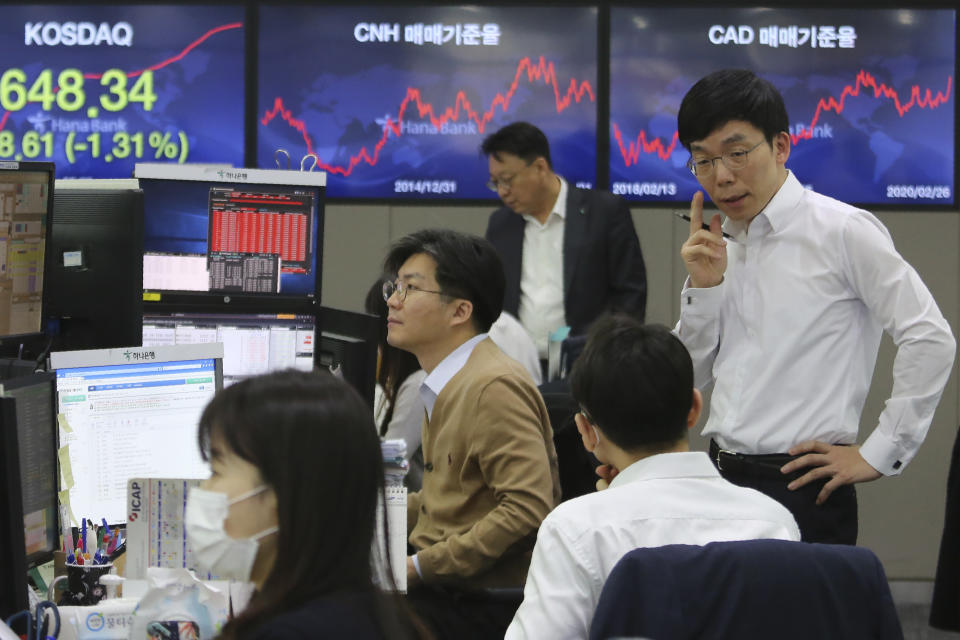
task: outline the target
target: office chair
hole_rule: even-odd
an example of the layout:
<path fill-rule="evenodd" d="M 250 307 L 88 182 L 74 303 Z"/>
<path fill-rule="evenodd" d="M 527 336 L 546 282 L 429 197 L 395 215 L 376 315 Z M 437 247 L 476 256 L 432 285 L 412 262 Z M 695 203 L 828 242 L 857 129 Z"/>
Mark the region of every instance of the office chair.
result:
<path fill-rule="evenodd" d="M 704 546 L 676 545 L 632 550 L 619 561 L 606 581 L 591 625 L 590 640 L 605 640 L 616 637 L 640 637 L 652 639 L 775 638 L 780 640 L 824 638 L 901 640 L 903 635 L 883 568 L 873 552 L 861 547 L 806 543 L 768 539 L 711 543 Z"/>
<path fill-rule="evenodd" d="M 553 438 L 558 460 L 558 469 L 561 487 L 561 501 L 594 492 L 597 478 L 595 470 L 599 463 L 594 456 L 585 450 L 574 421 L 574 416 L 580 409 L 571 394 L 566 379 L 543 384 L 539 388 L 547 409 L 553 431 Z"/>

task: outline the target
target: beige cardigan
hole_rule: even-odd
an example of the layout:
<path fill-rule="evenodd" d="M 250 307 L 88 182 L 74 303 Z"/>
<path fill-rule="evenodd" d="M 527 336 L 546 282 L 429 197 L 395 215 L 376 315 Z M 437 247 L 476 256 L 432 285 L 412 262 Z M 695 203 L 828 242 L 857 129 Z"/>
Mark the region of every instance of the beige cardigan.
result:
<path fill-rule="evenodd" d="M 415 548 L 423 579 L 429 583 L 446 582 L 465 587 L 518 587 L 524 584 L 532 549 L 541 520 L 559 503 L 560 487 L 552 430 L 542 397 L 523 367 L 506 355 L 488 338 L 477 344 L 464 366 L 446 385 L 437 398 L 430 421 L 424 420 L 422 442 L 425 467 L 422 490 L 408 497 L 408 528 L 410 544 Z"/>

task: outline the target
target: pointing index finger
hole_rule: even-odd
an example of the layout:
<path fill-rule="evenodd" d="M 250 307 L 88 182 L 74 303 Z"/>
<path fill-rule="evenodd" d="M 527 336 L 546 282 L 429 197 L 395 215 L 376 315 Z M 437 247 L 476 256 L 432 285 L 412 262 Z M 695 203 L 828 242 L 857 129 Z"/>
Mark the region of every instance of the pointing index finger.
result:
<path fill-rule="evenodd" d="M 703 193 L 698 190 L 694 194 L 691 200 L 690 211 L 690 235 L 692 236 L 702 229 L 703 221 Z"/>

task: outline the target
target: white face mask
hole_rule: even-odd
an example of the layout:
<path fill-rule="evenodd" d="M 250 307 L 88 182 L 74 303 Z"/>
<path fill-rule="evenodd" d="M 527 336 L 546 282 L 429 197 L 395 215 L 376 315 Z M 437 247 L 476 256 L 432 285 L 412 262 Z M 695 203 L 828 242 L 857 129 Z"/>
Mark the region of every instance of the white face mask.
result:
<path fill-rule="evenodd" d="M 266 484 L 229 500 L 226 494 L 194 487 L 189 490 L 185 516 L 185 524 L 188 540 L 199 568 L 220 578 L 244 581 L 249 581 L 253 565 L 257 555 L 259 545 L 258 540 L 279 530 L 277 526 L 269 528 L 249 538 L 232 538 L 225 532 L 224 523 L 228 515 L 230 506 L 267 490 Z"/>

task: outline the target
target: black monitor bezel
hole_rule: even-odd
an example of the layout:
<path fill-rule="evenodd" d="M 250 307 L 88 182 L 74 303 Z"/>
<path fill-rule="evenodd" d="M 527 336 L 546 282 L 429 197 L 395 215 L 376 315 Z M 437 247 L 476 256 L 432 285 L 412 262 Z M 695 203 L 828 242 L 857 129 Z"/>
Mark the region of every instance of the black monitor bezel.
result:
<path fill-rule="evenodd" d="M 27 555 L 23 517 L 22 478 L 19 451 L 19 440 L 15 398 L 0 395 L 0 490 L 3 494 L 0 498 L 0 537 L 9 545 L 4 551 L 6 567 L 11 573 L 0 581 L 0 607 L 6 606 L 10 611 L 0 610 L 0 617 L 5 617 L 28 607 L 28 573 L 30 568 L 53 560 L 55 549 Z M 43 372 L 2 381 L 4 391 L 45 383 L 50 385 L 52 395 L 51 402 L 55 402 L 55 374 Z M 56 421 L 52 421 L 50 436 L 57 442 Z M 60 527 L 60 509 L 58 499 L 55 511 L 58 532 Z M 56 470 L 55 486 L 60 487 L 59 466 L 53 465 Z"/>
<path fill-rule="evenodd" d="M 55 452 L 59 447 L 59 432 L 56 420 L 57 410 L 56 399 L 56 375 L 52 372 L 39 372 L 29 375 L 0 381 L 3 389 L 3 395 L 1 399 L 15 399 L 6 397 L 7 390 L 50 384 L 50 397 L 53 419 L 50 425 L 51 429 L 50 434 L 55 444 Z M 27 555 L 26 560 L 28 568 L 44 564 L 53 560 L 56 549 Z M 55 461 L 54 469 L 56 469 L 54 481 L 54 485 L 59 488 L 60 478 L 59 463 Z M 59 498 L 55 512 L 58 523 L 58 531 L 60 522 Z"/>
<path fill-rule="evenodd" d="M 377 352 L 381 330 L 379 325 L 386 321 L 379 316 L 372 314 L 320 306 L 318 317 L 318 332 L 314 352 L 316 367 L 321 367 L 322 344 L 324 340 L 335 340 L 345 338 L 353 342 L 369 342 L 372 348 L 368 354 L 364 366 L 362 389 L 357 389 L 370 407 L 374 407 L 377 369 Z"/>
<path fill-rule="evenodd" d="M 140 308 L 142 304 L 142 263 L 144 195 L 142 189 L 132 187 L 110 188 L 75 188 L 69 187 L 56 190 L 63 198 L 59 201 L 76 198 L 94 198 L 108 194 L 118 197 L 130 197 L 135 210 L 131 230 L 134 236 L 131 240 L 135 243 L 139 240 L 139 246 L 132 250 L 132 256 L 136 256 L 132 268 L 140 274 L 127 293 L 130 299 L 128 304 L 133 304 L 132 308 L 124 307 L 121 313 L 130 313 L 131 317 L 126 328 L 130 335 L 105 336 L 103 340 L 94 343 L 86 342 L 77 344 L 68 337 L 61 337 L 62 331 L 55 334 L 51 326 L 52 322 L 61 323 L 65 320 L 75 321 L 79 314 L 73 313 L 53 315 L 54 311 L 71 311 L 51 299 L 54 294 L 47 286 L 51 274 L 62 271 L 65 276 L 73 270 L 87 271 L 91 269 L 85 265 L 78 267 L 67 267 L 60 264 L 60 255 L 56 255 L 77 244 L 64 243 L 59 248 L 54 236 L 55 229 L 61 227 L 66 228 L 70 223 L 53 224 L 47 239 L 47 275 L 45 279 L 43 311 L 44 324 L 51 339 L 51 350 L 57 351 L 124 347 L 139 344 L 139 336 L 134 343 L 128 339 L 140 335 L 134 330 L 138 324 L 137 318 L 141 317 Z M 57 219 L 57 202 L 54 202 L 53 221 Z M 65 215 L 61 211 L 60 218 Z"/>
<path fill-rule="evenodd" d="M 14 398 L 0 398 L 0 472 L 0 535 L 0 539 L 8 545 L 3 552 L 5 565 L 11 576 L 4 576 L 0 583 L 0 613 L 4 618 L 28 607 L 28 590 L 25 533 L 23 527 L 23 513 L 22 492 L 17 429 L 16 425 L 15 402 Z M 13 428 L 5 428 L 9 423 Z"/>

